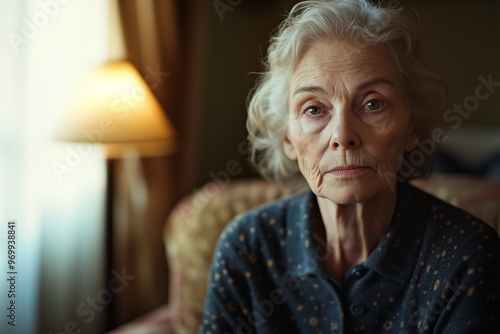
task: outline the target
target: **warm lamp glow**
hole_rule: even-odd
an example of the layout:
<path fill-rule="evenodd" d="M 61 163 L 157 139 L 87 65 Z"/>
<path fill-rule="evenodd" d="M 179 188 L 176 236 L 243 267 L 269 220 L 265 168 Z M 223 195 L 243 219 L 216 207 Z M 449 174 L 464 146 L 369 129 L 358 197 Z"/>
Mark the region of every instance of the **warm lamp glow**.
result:
<path fill-rule="evenodd" d="M 77 88 L 73 97 L 70 102 L 69 110 L 58 129 L 55 138 L 64 141 L 96 143 L 105 144 L 113 156 L 123 148 L 131 146 L 138 148 L 141 155 L 159 155 L 171 153 L 175 150 L 175 131 L 164 111 L 146 83 L 131 63 L 123 61 L 106 64 L 98 67 L 88 73 Z"/>

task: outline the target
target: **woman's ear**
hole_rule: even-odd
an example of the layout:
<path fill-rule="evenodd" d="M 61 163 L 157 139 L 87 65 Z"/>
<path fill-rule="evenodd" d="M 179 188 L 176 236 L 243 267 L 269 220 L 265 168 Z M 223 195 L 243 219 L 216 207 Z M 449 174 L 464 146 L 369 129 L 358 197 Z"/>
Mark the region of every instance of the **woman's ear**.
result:
<path fill-rule="evenodd" d="M 285 136 L 284 140 L 283 138 L 283 149 L 286 156 L 291 160 L 297 160 L 297 156 L 295 148 L 289 138 L 289 134 L 288 133 Z"/>

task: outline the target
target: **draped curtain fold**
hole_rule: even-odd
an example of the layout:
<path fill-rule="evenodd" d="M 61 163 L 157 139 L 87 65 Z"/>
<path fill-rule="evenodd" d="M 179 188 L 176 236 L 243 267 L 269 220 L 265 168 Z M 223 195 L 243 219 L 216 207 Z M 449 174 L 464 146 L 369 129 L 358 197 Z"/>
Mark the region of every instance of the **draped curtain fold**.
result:
<path fill-rule="evenodd" d="M 170 210 L 178 199 L 188 191 L 190 178 L 188 166 L 193 164 L 185 159 L 191 155 L 192 146 L 189 133 L 193 133 L 193 127 L 189 120 L 190 113 L 186 111 L 185 93 L 184 89 L 185 77 L 183 70 L 186 59 L 181 58 L 181 32 L 179 3 L 174 0 L 161 1 L 147 0 L 118 0 L 118 5 L 126 52 L 126 58 L 133 63 L 157 98 L 176 129 L 179 147 L 176 154 L 164 157 L 149 157 L 140 159 L 137 168 L 145 179 L 147 198 L 146 207 L 141 210 L 135 209 L 133 203 L 133 195 L 139 190 L 126 178 L 130 173 L 130 165 L 123 160 L 116 161 L 115 179 L 113 183 L 118 186 L 114 189 L 115 199 L 114 208 L 113 267 L 118 268 L 125 267 L 137 275 L 133 284 L 123 293 L 115 297 L 111 319 L 112 326 L 119 325 L 168 301 L 168 272 L 162 235 L 164 222 Z"/>
<path fill-rule="evenodd" d="M 179 195 L 191 192 L 195 184 L 199 145 L 199 134 L 201 126 L 202 103 L 204 91 L 207 56 L 209 15 L 213 5 L 209 2 L 194 0 L 118 0 L 126 48 L 127 57 L 146 78 L 160 78 L 153 86 L 153 91 L 178 131 L 179 151 L 175 158 L 176 177 Z"/>
<path fill-rule="evenodd" d="M 137 68 L 161 103 L 178 132 L 179 152 L 174 156 L 142 158 L 137 164 L 116 160 L 115 183 L 114 259 L 113 268 L 104 268 L 105 154 L 98 146 L 94 147 L 76 161 L 75 155 L 83 147 L 70 143 L 54 143 L 51 138 L 60 115 L 64 112 L 72 89 L 82 75 L 92 67 L 110 60 L 107 32 L 110 26 L 108 18 L 111 0 L 30 1 L 13 2 L 0 11 L 0 30 L 3 36 L 19 35 L 18 44 L 11 45 L 8 38 L 3 39 L 3 52 L 0 56 L 3 76 L 0 83 L 7 94 L 0 102 L 2 120 L 0 138 L 0 213 L 4 225 L 8 218 L 18 220 L 20 245 L 19 308 L 19 322 L 16 328 L 22 332 L 62 332 L 75 323 L 83 332 L 101 333 L 106 325 L 115 327 L 168 301 L 168 277 L 162 233 L 163 225 L 169 211 L 179 197 L 192 189 L 197 123 L 196 111 L 201 80 L 190 80 L 200 67 L 201 54 L 193 61 L 182 56 L 181 47 L 194 42 L 183 40 L 187 6 L 191 12 L 204 2 L 164 0 L 117 0 L 124 31 L 127 57 Z M 114 295 L 109 305 L 92 313 L 87 301 L 103 296 L 108 284 L 107 275 L 113 269 L 135 277 L 122 292 Z M 140 173 L 148 188 L 140 190 L 137 185 L 125 183 L 127 175 Z M 146 206 L 138 209 L 133 204 L 133 195 L 140 191 L 146 194 Z M 62 176 L 52 169 L 55 163 L 71 165 L 70 171 Z M 36 26 L 25 27 L 32 18 L 39 20 Z M 187 20 L 198 25 L 197 14 Z M 5 320 L 0 326 L 0 332 L 5 332 L 7 324 Z M 0 229 L 0 241 L 4 239 L 5 227 Z M 4 307 L 7 300 L 1 300 L 0 305 Z M 24 36 L 29 31 L 33 36 Z"/>
<path fill-rule="evenodd" d="M 7 248 L 3 236 L 7 220 L 14 219 L 17 223 L 16 258 L 17 266 L 16 295 L 12 297 L 16 305 L 15 327 L 8 324 L 4 311 L 0 325 L 0 333 L 57 333 L 76 328 L 86 333 L 102 333 L 105 312 L 95 313 L 91 319 L 84 313 L 88 310 L 86 302 L 105 286 L 102 258 L 104 185 L 105 181 L 102 151 L 98 148 L 71 143 L 55 142 L 53 138 L 54 130 L 67 108 L 69 97 L 78 80 L 89 68 L 105 61 L 108 56 L 106 33 L 108 25 L 108 2 L 100 0 L 51 1 L 26 0 L 22 1 L 3 1 L 0 13 L 0 33 L 3 37 L 0 55 L 2 97 L 0 101 L 1 126 L 0 145 L 0 213 L 2 223 L 0 234 L 1 272 L 6 273 L 4 257 Z M 1 286 L 0 308 L 5 311 L 10 302 L 3 293 L 6 287 L 2 281 Z"/>

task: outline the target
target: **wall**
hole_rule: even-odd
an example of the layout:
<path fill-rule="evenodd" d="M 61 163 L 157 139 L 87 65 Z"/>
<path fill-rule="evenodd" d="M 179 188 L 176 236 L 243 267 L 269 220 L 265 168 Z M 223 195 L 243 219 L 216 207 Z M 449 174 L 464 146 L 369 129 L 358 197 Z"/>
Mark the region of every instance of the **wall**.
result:
<path fill-rule="evenodd" d="M 475 88 L 479 83 L 477 77 L 482 76 L 486 78 L 491 73 L 494 81 L 500 82 L 500 26 L 498 22 L 498 15 L 500 11 L 500 2 L 487 0 L 475 1 L 463 1 L 412 1 L 408 9 L 417 11 L 420 18 L 420 34 L 428 62 L 428 66 L 444 80 L 450 90 L 449 107 L 456 103 L 462 103 L 467 96 L 475 94 Z M 467 125 L 498 128 L 500 124 L 500 91 L 494 93 L 487 99 L 481 103 L 477 111 L 471 112 L 471 116 L 466 121 Z"/>
<path fill-rule="evenodd" d="M 248 165 L 244 147 L 237 148 L 246 140 L 246 100 L 249 90 L 253 87 L 256 76 L 250 73 L 261 71 L 260 61 L 266 53 L 268 45 L 268 41 L 271 31 L 281 22 L 284 11 L 290 8 L 293 1 L 258 1 L 244 0 L 231 11 L 219 12 L 212 6 L 208 7 L 209 13 L 208 53 L 206 62 L 205 93 L 203 104 L 203 113 L 201 117 L 201 127 L 199 161 L 197 175 L 197 185 L 214 179 L 213 175 L 221 175 L 227 168 L 227 162 L 236 161 L 238 165 L 231 177 L 238 178 L 256 174 Z"/>

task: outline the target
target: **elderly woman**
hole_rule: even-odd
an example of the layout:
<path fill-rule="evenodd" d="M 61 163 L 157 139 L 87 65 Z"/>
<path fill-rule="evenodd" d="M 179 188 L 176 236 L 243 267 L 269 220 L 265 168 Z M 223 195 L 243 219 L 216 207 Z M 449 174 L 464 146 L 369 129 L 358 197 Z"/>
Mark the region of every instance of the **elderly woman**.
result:
<path fill-rule="evenodd" d="M 434 125 L 444 105 L 445 91 L 441 82 L 422 65 L 414 29 L 402 11 L 380 8 L 362 0 L 306 1 L 295 6 L 272 39 L 267 58 L 267 67 L 250 101 L 248 112 L 248 127 L 252 149 L 251 159 L 263 174 L 298 194 L 260 207 L 240 216 L 230 223 L 219 241 L 213 261 L 201 333 L 500 333 L 500 243 L 497 233 L 482 221 L 409 185 L 405 180 L 426 175 L 431 165 L 418 146 L 425 140 L 438 142 L 443 134 Z"/>

